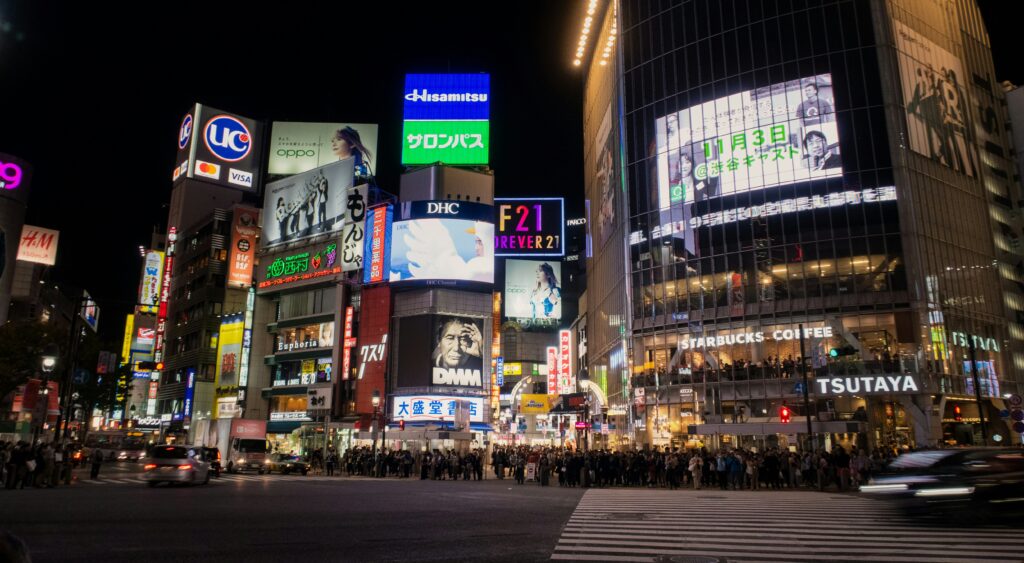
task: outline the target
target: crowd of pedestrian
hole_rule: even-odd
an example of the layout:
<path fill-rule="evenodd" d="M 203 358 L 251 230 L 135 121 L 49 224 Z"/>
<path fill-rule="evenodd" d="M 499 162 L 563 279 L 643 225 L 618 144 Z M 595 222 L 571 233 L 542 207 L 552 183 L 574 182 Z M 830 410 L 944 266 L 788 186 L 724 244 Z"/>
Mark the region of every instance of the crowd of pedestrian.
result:
<path fill-rule="evenodd" d="M 53 445 L 47 442 L 42 442 L 32 445 L 25 441 L 9 442 L 0 441 L 0 481 L 6 489 L 23 489 L 27 487 L 51 488 L 63 483 L 67 485 L 71 484 L 72 468 L 72 454 L 74 449 L 70 444 L 63 447 Z M 96 480 L 103 456 L 96 450 L 97 459 L 92 459 L 92 478 Z"/>

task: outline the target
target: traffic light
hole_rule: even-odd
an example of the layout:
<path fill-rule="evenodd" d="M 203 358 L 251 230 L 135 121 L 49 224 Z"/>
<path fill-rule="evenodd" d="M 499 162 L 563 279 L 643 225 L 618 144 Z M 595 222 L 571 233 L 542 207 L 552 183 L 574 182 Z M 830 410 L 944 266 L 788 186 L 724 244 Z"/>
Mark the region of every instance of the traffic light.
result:
<path fill-rule="evenodd" d="M 399 423 L 399 430 L 405 431 L 405 420 L 400 420 Z"/>
<path fill-rule="evenodd" d="M 790 408 L 784 405 L 779 408 L 779 418 L 782 423 L 790 423 L 791 412 Z"/>
<path fill-rule="evenodd" d="M 164 362 L 146 361 L 139 361 L 135 363 L 135 371 L 162 371 L 164 368 Z"/>
<path fill-rule="evenodd" d="M 838 357 L 852 355 L 857 353 L 857 349 L 853 346 L 849 345 L 845 345 L 840 347 L 830 349 L 829 354 L 830 358 L 836 358 Z"/>
<path fill-rule="evenodd" d="M 957 423 L 962 421 L 961 409 L 959 405 L 954 405 L 954 419 Z"/>

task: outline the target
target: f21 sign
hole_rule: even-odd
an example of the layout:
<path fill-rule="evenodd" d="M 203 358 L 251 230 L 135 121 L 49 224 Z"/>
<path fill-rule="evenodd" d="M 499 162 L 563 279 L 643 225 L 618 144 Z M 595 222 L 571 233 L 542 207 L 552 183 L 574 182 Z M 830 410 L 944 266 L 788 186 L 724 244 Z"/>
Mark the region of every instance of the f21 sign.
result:
<path fill-rule="evenodd" d="M 564 198 L 495 198 L 495 256 L 519 257 L 564 256 L 565 252 L 564 229 L 565 223 Z"/>

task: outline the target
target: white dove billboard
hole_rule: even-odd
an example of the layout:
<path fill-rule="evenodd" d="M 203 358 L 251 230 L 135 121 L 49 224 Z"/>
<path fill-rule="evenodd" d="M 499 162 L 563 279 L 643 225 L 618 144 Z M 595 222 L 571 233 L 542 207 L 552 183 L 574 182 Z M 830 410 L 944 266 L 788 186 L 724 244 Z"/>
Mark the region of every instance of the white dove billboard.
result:
<path fill-rule="evenodd" d="M 492 222 L 493 208 L 487 205 L 453 201 L 404 202 L 393 224 L 389 278 L 391 282 L 407 282 L 428 285 L 451 285 L 494 284 L 494 226 Z"/>

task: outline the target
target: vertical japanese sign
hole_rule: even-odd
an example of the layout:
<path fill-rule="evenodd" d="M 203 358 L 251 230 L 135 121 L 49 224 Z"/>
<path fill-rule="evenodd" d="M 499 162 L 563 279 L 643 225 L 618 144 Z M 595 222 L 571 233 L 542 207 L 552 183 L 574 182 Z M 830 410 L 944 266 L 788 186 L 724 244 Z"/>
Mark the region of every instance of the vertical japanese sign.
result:
<path fill-rule="evenodd" d="M 503 375 L 499 375 L 499 364 L 503 372 L 503 360 L 501 357 L 501 328 L 502 292 L 495 292 L 492 297 L 492 346 L 491 355 L 492 359 L 491 382 L 491 404 L 492 412 L 497 412 L 500 407 L 500 389 L 503 382 Z"/>
<path fill-rule="evenodd" d="M 495 361 L 496 361 L 496 367 L 495 371 L 496 375 L 496 383 L 499 388 L 504 384 L 504 360 L 502 356 L 498 356 Z"/>
<path fill-rule="evenodd" d="M 366 222 L 370 234 L 365 239 L 364 256 L 369 262 L 364 269 L 363 283 L 368 284 L 387 280 L 390 261 L 390 233 L 393 214 L 392 205 L 386 205 L 372 208 L 368 211 Z"/>
<path fill-rule="evenodd" d="M 344 333 L 342 351 L 343 356 L 342 361 L 342 380 L 348 380 L 350 377 L 350 371 L 351 349 L 356 345 L 352 336 L 353 329 L 354 309 L 351 305 L 345 308 Z"/>
<path fill-rule="evenodd" d="M 546 348 L 546 365 L 548 373 L 547 378 L 547 395 L 558 395 L 558 377 L 559 373 L 558 366 L 558 355 L 559 351 L 558 347 L 551 346 Z"/>
<path fill-rule="evenodd" d="M 365 234 L 366 206 L 369 187 L 365 184 L 351 188 L 347 192 L 347 212 L 342 231 L 342 271 L 350 271 L 357 270 L 362 267 Z"/>
<path fill-rule="evenodd" d="M 184 399 L 183 416 L 189 419 L 192 415 L 194 398 L 196 372 L 195 368 L 189 368 L 187 371 L 187 382 Z"/>
<path fill-rule="evenodd" d="M 373 412 L 372 400 L 374 389 L 384 395 L 386 390 L 386 377 L 388 369 L 387 342 L 391 324 L 391 293 L 389 285 L 380 285 L 362 289 L 358 343 L 360 364 L 358 372 L 358 383 L 355 390 L 356 412 L 360 414 L 369 414 Z M 426 333 L 420 337 L 427 338 Z"/>
<path fill-rule="evenodd" d="M 164 252 L 156 250 L 147 250 L 145 254 L 138 298 L 138 304 L 143 307 L 144 312 L 154 312 L 160 301 L 162 284 L 165 262 Z"/>
<path fill-rule="evenodd" d="M 235 206 L 233 213 L 234 217 L 231 236 L 231 254 L 227 282 L 229 287 L 242 289 L 250 287 L 252 283 L 254 259 L 259 222 L 259 209 L 243 206 Z"/>
<path fill-rule="evenodd" d="M 574 392 L 571 377 L 570 361 L 571 357 L 570 351 L 571 343 L 571 331 L 562 329 L 559 333 L 559 375 L 558 386 L 559 394 L 566 394 Z"/>
<path fill-rule="evenodd" d="M 121 357 L 124 363 L 128 362 L 130 358 L 131 343 L 134 333 L 134 315 L 129 313 L 126 317 Z"/>
<path fill-rule="evenodd" d="M 255 301 L 255 289 L 250 286 L 247 298 L 243 326 L 243 335 L 241 357 L 241 362 L 239 374 L 239 401 L 244 400 L 245 389 L 248 384 L 249 360 L 251 352 L 253 318 Z"/>
<path fill-rule="evenodd" d="M 165 259 L 162 279 L 161 280 L 161 290 L 159 302 L 154 350 L 154 360 L 160 363 L 163 359 L 164 340 L 166 329 L 166 324 L 168 303 L 172 273 L 173 259 L 173 250 L 177 237 L 176 227 L 171 226 L 169 230 L 168 235 L 168 248 Z"/>

